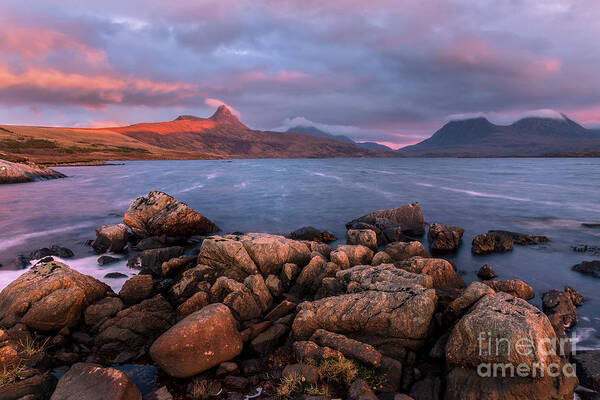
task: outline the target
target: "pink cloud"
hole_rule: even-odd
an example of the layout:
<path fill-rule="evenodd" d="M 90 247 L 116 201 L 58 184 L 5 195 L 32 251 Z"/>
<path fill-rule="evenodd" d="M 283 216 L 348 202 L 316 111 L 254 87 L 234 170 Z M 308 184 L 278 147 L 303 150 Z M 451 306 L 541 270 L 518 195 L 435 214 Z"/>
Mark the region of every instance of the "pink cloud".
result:
<path fill-rule="evenodd" d="M 217 108 L 222 105 L 226 106 L 231 112 L 239 118 L 241 117 L 241 113 L 233 107 L 220 100 L 212 98 L 206 98 L 205 100 L 205 104 L 211 107 L 216 108 Z"/>

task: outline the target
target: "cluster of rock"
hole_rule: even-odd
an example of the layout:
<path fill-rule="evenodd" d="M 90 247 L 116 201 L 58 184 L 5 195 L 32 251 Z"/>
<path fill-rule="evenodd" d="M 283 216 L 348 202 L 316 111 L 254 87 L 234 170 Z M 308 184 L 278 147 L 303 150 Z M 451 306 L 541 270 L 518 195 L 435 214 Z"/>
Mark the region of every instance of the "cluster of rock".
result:
<path fill-rule="evenodd" d="M 167 246 L 192 235 L 205 235 L 218 229 L 212 222 L 166 194 L 153 191 L 148 198 L 135 200 L 124 219 L 140 243 L 164 244 L 135 254 L 130 265 L 142 271 L 128 280 L 118 294 L 102 283 L 53 260 L 38 264 L 0 292 L 0 370 L 25 365 L 0 391 L 0 398 L 57 399 L 114 399 L 229 398 L 378 399 L 571 399 L 579 381 L 573 374 L 539 377 L 534 373 L 536 364 L 550 364 L 566 371 L 570 365 L 568 352 L 553 354 L 536 350 L 530 358 L 508 350 L 487 355 L 488 342 L 505 341 L 513 350 L 519 340 L 559 339 L 578 320 L 576 306 L 584 300 L 571 288 L 544 294 L 544 313 L 524 300 L 534 296 L 531 288 L 522 281 L 479 281 L 467 286 L 449 261 L 431 257 L 420 242 L 411 239 L 425 232 L 421 208 L 416 204 L 392 210 L 378 211 L 348 223 L 348 243 L 334 248 L 325 243 L 327 236 L 307 229 L 312 241 L 260 233 L 205 236 L 195 256 L 187 255 L 183 246 Z M 125 225 L 98 228 L 94 250 L 120 252 L 132 240 Z M 120 368 L 129 364 L 159 366 L 158 391 L 142 393 L 134 375 Z M 429 236 L 439 251 L 459 244 L 462 232 L 456 228 L 431 225 Z M 501 377 L 482 376 L 479 366 L 490 363 L 524 365 L 530 369 L 526 374 Z M 23 349 L 23 337 L 50 344 L 36 358 Z M 584 367 L 589 389 L 597 391 L 598 376 L 593 367 Z M 51 371 L 65 372 L 57 383 Z M 594 364 L 581 358 L 580 365 Z"/>
<path fill-rule="evenodd" d="M 12 162 L 0 159 L 0 184 L 22 183 L 31 182 L 39 180 L 43 180 L 61 178 L 65 177 L 65 175 L 47 167 L 41 166 L 32 162 Z"/>

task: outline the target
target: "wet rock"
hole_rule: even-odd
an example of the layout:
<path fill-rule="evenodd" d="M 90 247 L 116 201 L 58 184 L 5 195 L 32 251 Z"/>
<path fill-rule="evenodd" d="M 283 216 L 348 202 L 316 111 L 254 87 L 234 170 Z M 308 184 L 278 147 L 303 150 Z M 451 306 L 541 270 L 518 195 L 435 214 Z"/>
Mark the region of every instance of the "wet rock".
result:
<path fill-rule="evenodd" d="M 122 300 L 116 297 L 107 297 L 96 302 L 85 309 L 84 318 L 86 325 L 91 326 L 95 326 L 114 316 L 125 307 Z"/>
<path fill-rule="evenodd" d="M 416 256 L 404 261 L 393 263 L 397 267 L 416 274 L 421 274 L 431 276 L 433 283 L 433 287 L 438 288 L 463 288 L 466 286 L 462 278 L 457 273 L 451 264 L 447 261 L 443 259 L 429 258 L 425 258 Z"/>
<path fill-rule="evenodd" d="M 520 298 L 525 300 L 529 300 L 535 297 L 535 293 L 532 287 L 524 282 L 520 280 L 496 280 L 494 281 L 488 281 L 482 282 L 486 285 L 492 288 L 497 292 L 504 292 Z"/>
<path fill-rule="evenodd" d="M 142 238 L 165 235 L 170 236 L 188 237 L 195 235 L 203 235 L 216 232 L 220 229 L 211 221 L 185 204 L 164 193 L 157 191 L 151 191 L 147 197 L 140 197 L 132 202 L 124 217 L 124 223 L 134 232 L 137 237 Z"/>
<path fill-rule="evenodd" d="M 543 294 L 542 301 L 542 309 L 547 316 L 558 334 L 560 332 L 564 333 L 564 330 L 573 327 L 578 321 L 578 312 L 568 293 L 557 290 L 551 290 Z"/>
<path fill-rule="evenodd" d="M 426 258 L 430 256 L 429 255 L 421 243 L 417 241 L 410 242 L 395 242 L 391 243 L 385 247 L 384 251 L 390 256 L 393 261 L 405 261 L 413 257 L 417 256 Z"/>
<path fill-rule="evenodd" d="M 109 279 L 114 279 L 127 278 L 127 275 L 117 272 L 112 272 L 105 274 L 104 278 Z"/>
<path fill-rule="evenodd" d="M 515 232 L 500 230 L 490 230 L 488 233 L 499 235 L 508 236 L 512 238 L 515 244 L 520 245 L 533 245 L 542 243 L 546 243 L 550 241 L 549 237 L 543 236 L 533 236 L 525 234 Z"/>
<path fill-rule="evenodd" d="M 380 350 L 377 345 L 383 343 L 390 344 L 394 342 L 395 346 L 418 348 L 427 336 L 437 299 L 434 290 L 425 288 L 419 285 L 405 283 L 396 286 L 392 292 L 376 291 L 372 290 L 326 298 L 312 302 L 304 302 L 297 307 L 299 311 L 293 323 L 293 335 L 298 340 L 306 340 L 318 329 L 324 329 L 331 332 L 344 334 L 348 337 L 373 345 Z"/>
<path fill-rule="evenodd" d="M 17 323 L 22 323 L 31 328 L 43 331 L 59 330 L 65 327 L 71 327 L 76 325 L 81 321 L 83 312 L 88 305 L 104 297 L 112 291 L 108 286 L 93 278 L 78 272 L 61 263 L 55 261 L 37 265 L 19 277 L 0 292 L 0 326 L 12 327 Z"/>
<path fill-rule="evenodd" d="M 510 235 L 499 233 L 488 233 L 477 235 L 472 242 L 472 252 L 475 254 L 489 254 L 495 252 L 504 252 L 512 250 L 514 243 L 514 239 Z"/>
<path fill-rule="evenodd" d="M 424 220 L 421 208 L 418 203 L 408 205 L 393 209 L 376 211 L 349 222 L 345 225 L 347 229 L 353 229 L 360 223 L 371 225 L 382 231 L 386 228 L 393 227 L 398 228 L 403 235 L 412 236 L 419 236 L 424 234 Z M 388 226 L 382 226 L 382 220 L 386 220 Z M 384 229 L 377 228 L 376 225 L 383 227 Z M 380 243 L 381 246 L 386 243 Z"/>
<path fill-rule="evenodd" d="M 583 274 L 592 276 L 600 279 L 600 260 L 595 260 L 593 261 L 585 261 L 572 267 L 572 270 L 579 272 Z"/>
<path fill-rule="evenodd" d="M 175 246 L 171 247 L 147 250 L 143 251 L 129 259 L 127 264 L 129 268 L 138 269 L 144 274 L 151 274 L 156 277 L 162 277 L 162 266 L 163 262 L 182 256 L 185 248 L 179 246 Z"/>
<path fill-rule="evenodd" d="M 107 252 L 119 253 L 123 251 L 128 242 L 129 235 L 128 233 L 127 226 L 123 224 L 118 224 L 114 225 L 105 225 L 96 229 L 96 238 L 92 245 L 93 249 L 97 254 L 101 254 Z"/>
<path fill-rule="evenodd" d="M 371 262 L 371 265 L 376 266 L 382 264 L 386 264 L 393 263 L 393 261 L 391 257 L 385 252 L 384 251 L 380 251 L 375 254 Z"/>
<path fill-rule="evenodd" d="M 372 250 L 367 247 L 360 245 L 341 245 L 336 248 L 336 252 L 341 252 L 345 253 L 348 258 L 350 268 L 351 267 L 357 265 L 370 265 L 374 254 Z M 336 262 L 333 259 L 332 257 L 332 262 Z"/>
<path fill-rule="evenodd" d="M 368 229 L 350 229 L 347 233 L 348 236 L 347 241 L 347 245 L 361 245 L 369 248 L 374 251 L 377 251 L 378 246 L 377 241 L 377 237 L 375 231 Z"/>
<path fill-rule="evenodd" d="M 151 275 L 136 275 L 125 282 L 119 294 L 120 297 L 126 305 L 133 305 L 153 296 L 154 292 L 154 283 Z"/>
<path fill-rule="evenodd" d="M 230 360 L 238 355 L 242 350 L 243 345 L 241 337 L 238 331 L 236 322 L 227 306 L 216 303 L 208 306 L 190 315 L 178 323 L 158 338 L 152 345 L 150 349 L 150 354 L 154 361 L 171 376 L 179 378 L 186 378 L 196 375 L 221 363 Z"/>
<path fill-rule="evenodd" d="M 348 391 L 348 400 L 378 400 L 378 397 L 374 393 L 369 386 L 365 381 L 361 379 L 356 379 L 351 385 Z"/>
<path fill-rule="evenodd" d="M 70 258 L 74 256 L 74 253 L 70 249 L 55 245 L 53 245 L 49 248 L 42 248 L 35 251 L 30 254 L 29 259 L 40 260 L 46 257 L 53 256 L 64 258 Z"/>
<path fill-rule="evenodd" d="M 556 365 L 562 372 L 567 363 L 565 358 L 556 353 L 537 347 L 543 346 L 544 340 L 559 342 L 549 320 L 540 310 L 523 300 L 505 293 L 497 293 L 484 296 L 453 328 L 446 346 L 446 358 L 449 365 L 445 398 L 450 400 L 483 398 L 490 399 L 563 399 L 572 398 L 574 390 L 577 385 L 577 378 L 560 372 L 556 378 L 546 374 L 544 378 L 539 378 L 539 369 L 535 372 L 536 365 Z M 506 377 L 497 376 L 492 379 L 485 374 L 485 366 L 489 365 L 489 372 L 497 363 L 512 365 L 516 369 L 518 365 L 523 365 L 520 374 L 511 376 L 509 372 Z M 524 340 L 533 344 L 533 351 L 514 351 Z M 497 343 L 501 343 L 500 350 L 496 351 Z"/>
<path fill-rule="evenodd" d="M 457 249 L 464 233 L 464 229 L 458 227 L 439 224 L 431 224 L 428 233 L 428 238 L 431 250 L 435 252 L 452 252 Z"/>
<path fill-rule="evenodd" d="M 72 366 L 70 370 L 60 379 L 51 400 L 77 400 L 81 399 L 92 400 L 102 400 L 106 399 L 123 400 L 142 400 L 141 393 L 131 379 L 124 373 L 113 368 L 103 368 L 98 364 L 79 363 Z"/>
<path fill-rule="evenodd" d="M 362 363 L 376 368 L 381 365 L 382 356 L 380 352 L 376 350 L 373 346 L 360 342 L 356 340 L 350 339 L 343 335 L 337 334 L 321 329 L 317 329 L 310 338 L 310 340 L 318 345 L 331 348 L 337 350 L 347 357 L 352 358 Z"/>
<path fill-rule="evenodd" d="M 100 266 L 112 264 L 119 262 L 121 260 L 118 258 L 109 256 L 103 255 L 105 256 L 100 256 L 97 260 L 98 265 L 102 265 Z"/>
<path fill-rule="evenodd" d="M 585 387 L 595 391 L 600 392 L 600 350 L 589 350 L 587 351 L 578 351 L 577 354 L 573 354 L 572 356 L 577 368 L 577 375 L 580 381 L 580 384 Z"/>
<path fill-rule="evenodd" d="M 489 280 L 493 279 L 497 277 L 496 273 L 494 271 L 492 266 L 485 264 L 479 270 L 477 274 L 478 277 L 483 280 Z"/>
<path fill-rule="evenodd" d="M 326 231 L 320 231 L 314 227 L 308 226 L 309 227 L 304 227 L 290 233 L 288 236 L 290 239 L 312 241 L 316 242 L 327 243 L 332 242 L 336 240 L 335 236 L 330 233 Z"/>
<path fill-rule="evenodd" d="M 393 291 L 396 287 L 403 288 L 405 283 L 413 283 L 428 288 L 433 287 L 433 279 L 426 275 L 412 273 L 402 269 L 398 268 L 391 264 L 384 264 L 377 266 L 356 266 L 345 270 L 339 271 L 336 275 L 336 279 L 343 284 L 344 288 L 349 292 L 355 292 L 371 290 Z"/>
<path fill-rule="evenodd" d="M 147 344 L 171 327 L 174 321 L 174 313 L 172 307 L 160 294 L 131 307 L 122 310 L 99 326 L 96 341 L 99 346 L 105 346 L 109 349 L 115 348 L 121 350 L 135 348 L 142 345 Z"/>
<path fill-rule="evenodd" d="M 161 266 L 162 276 L 165 277 L 172 277 L 185 270 L 196 266 L 196 262 L 197 258 L 192 256 L 181 256 L 179 257 L 170 259 L 170 260 L 163 262 Z"/>

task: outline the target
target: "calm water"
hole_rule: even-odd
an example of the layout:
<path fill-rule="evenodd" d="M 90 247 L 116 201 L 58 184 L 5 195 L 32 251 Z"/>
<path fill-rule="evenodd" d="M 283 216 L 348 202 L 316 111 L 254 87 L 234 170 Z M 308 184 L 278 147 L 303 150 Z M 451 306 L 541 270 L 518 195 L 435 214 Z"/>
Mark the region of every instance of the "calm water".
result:
<path fill-rule="evenodd" d="M 571 266 L 595 256 L 572 252 L 570 246 L 581 244 L 600 246 L 600 229 L 582 228 L 581 221 L 600 221 L 600 159 L 313 159 L 297 160 L 171 161 L 133 162 L 113 166 L 56 168 L 70 177 L 65 179 L 25 184 L 0 186 L 0 263 L 6 263 L 18 254 L 53 244 L 67 246 L 76 253 L 76 258 L 66 262 L 73 267 L 101 279 L 108 272 L 119 271 L 128 273 L 125 262 L 103 267 L 96 266 L 96 257 L 83 242 L 94 237 L 95 228 L 103 224 L 118 223 L 132 200 L 154 189 L 164 191 L 187 203 L 217 223 L 225 232 L 246 231 L 285 233 L 302 226 L 310 225 L 329 230 L 341 238 L 345 237 L 344 222 L 374 210 L 394 207 L 416 201 L 421 203 L 427 221 L 456 225 L 465 228 L 464 244 L 454 258 L 466 282 L 473 281 L 480 266 L 485 263 L 492 264 L 501 279 L 521 279 L 532 285 L 538 295 L 532 302 L 540 306 L 539 295 L 553 288 L 562 289 L 565 283 L 574 287 L 590 300 L 579 309 L 580 317 L 577 333 L 583 340 L 579 346 L 600 348 L 600 281 L 571 271 Z M 470 242 L 475 235 L 491 229 L 506 229 L 549 236 L 552 242 L 544 246 L 518 247 L 506 254 L 474 257 L 470 252 Z M 0 270 L 0 289 L 23 272 Z M 104 280 L 117 290 L 124 280 Z"/>

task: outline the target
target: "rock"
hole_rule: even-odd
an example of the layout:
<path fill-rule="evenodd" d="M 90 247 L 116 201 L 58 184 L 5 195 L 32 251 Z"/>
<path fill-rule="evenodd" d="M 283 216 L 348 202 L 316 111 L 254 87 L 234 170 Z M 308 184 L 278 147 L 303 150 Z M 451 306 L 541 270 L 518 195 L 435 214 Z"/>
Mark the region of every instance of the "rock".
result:
<path fill-rule="evenodd" d="M 568 293 L 557 290 L 551 290 L 543 294 L 542 301 L 542 306 L 543 312 L 547 315 L 555 330 L 560 337 L 559 332 L 564 332 L 564 330 L 573 327 L 578 321 L 578 312 Z"/>
<path fill-rule="evenodd" d="M 100 266 L 112 264 L 120 261 L 120 259 L 118 258 L 113 257 L 104 255 L 105 256 L 100 256 L 97 260 L 98 265 L 102 265 Z"/>
<path fill-rule="evenodd" d="M 330 358 L 343 359 L 345 358 L 342 353 L 337 350 L 332 349 L 328 347 L 322 347 L 311 341 L 297 341 L 293 343 L 293 351 L 296 361 L 300 362 L 315 363 L 319 363 L 324 360 Z"/>
<path fill-rule="evenodd" d="M 452 252 L 457 249 L 464 233 L 464 229 L 458 227 L 438 224 L 431 224 L 428 233 L 428 238 L 431 250 L 435 252 Z"/>
<path fill-rule="evenodd" d="M 249 380 L 246 378 L 238 376 L 232 376 L 230 375 L 224 378 L 224 385 L 228 388 L 230 388 L 236 390 L 242 390 L 246 388 L 249 384 Z"/>
<path fill-rule="evenodd" d="M 257 336 L 251 341 L 250 346 L 255 352 L 262 355 L 266 355 L 277 347 L 282 338 L 288 333 L 289 329 L 288 327 L 282 324 L 274 324 L 264 331 Z"/>
<path fill-rule="evenodd" d="M 127 275 L 117 272 L 111 272 L 104 275 L 105 280 L 106 279 L 116 279 L 127 278 Z"/>
<path fill-rule="evenodd" d="M 514 243 L 514 239 L 508 235 L 500 233 L 488 233 L 477 235 L 472 242 L 472 252 L 475 254 L 487 254 L 495 252 L 504 252 L 512 250 Z"/>
<path fill-rule="evenodd" d="M 309 226 L 308 227 L 304 227 L 290 233 L 288 236 L 290 239 L 312 241 L 316 242 L 327 243 L 332 242 L 336 240 L 335 236 L 330 233 L 326 231 L 320 231 L 313 227 Z"/>
<path fill-rule="evenodd" d="M 198 257 L 198 263 L 211 266 L 221 274 L 226 277 L 238 280 L 242 280 L 249 275 L 253 275 L 259 273 L 258 268 L 246 250 L 242 242 L 237 237 L 229 236 L 224 237 L 218 236 L 213 236 L 204 239 Z"/>
<path fill-rule="evenodd" d="M 431 276 L 434 288 L 463 288 L 466 286 L 462 278 L 457 273 L 451 264 L 447 261 L 443 259 L 425 258 L 416 256 L 404 261 L 393 263 L 397 267 L 416 274 L 421 274 Z"/>
<path fill-rule="evenodd" d="M 236 322 L 229 309 L 225 305 L 216 303 L 208 306 L 190 315 L 178 323 L 158 338 L 152 345 L 150 349 L 150 354 L 153 360 L 166 372 L 170 375 L 177 378 L 187 378 L 198 374 L 235 357 L 241 352 L 243 346 L 241 337 L 237 329 Z"/>
<path fill-rule="evenodd" d="M 247 342 L 253 339 L 265 331 L 272 326 L 272 321 L 263 321 L 252 325 L 250 327 L 241 332 L 243 342 Z"/>
<path fill-rule="evenodd" d="M 356 292 L 370 290 L 379 290 L 392 292 L 397 288 L 403 288 L 405 283 L 413 283 L 428 288 L 433 288 L 433 279 L 426 275 L 417 274 L 398 268 L 391 264 L 384 264 L 377 266 L 356 266 L 345 270 L 339 271 L 336 275 L 336 279 L 343 284 L 344 288 L 349 292 Z"/>
<path fill-rule="evenodd" d="M 36 260 L 41 260 L 46 257 L 53 256 L 64 258 L 70 258 L 74 256 L 74 253 L 70 249 L 59 246 L 53 245 L 49 248 L 42 248 L 35 251 L 30 254 L 29 258 Z"/>
<path fill-rule="evenodd" d="M 327 259 L 329 259 L 330 254 L 332 250 L 331 246 L 325 243 L 318 242 L 312 241 L 301 241 L 307 246 L 311 252 L 312 253 L 317 252 L 319 253 Z"/>
<path fill-rule="evenodd" d="M 600 392 L 600 350 L 588 350 L 586 351 L 579 351 L 575 354 L 572 355 L 574 361 L 576 365 L 577 373 L 581 385 L 595 391 Z"/>
<path fill-rule="evenodd" d="M 348 400 L 378 400 L 378 397 L 374 393 L 369 386 L 365 381 L 361 379 L 356 379 L 350 386 L 348 390 Z"/>
<path fill-rule="evenodd" d="M 164 386 L 147 395 L 147 400 L 173 400 L 173 397 L 166 386 Z M 143 398 L 146 399 L 146 397 Z"/>
<path fill-rule="evenodd" d="M 296 377 L 305 378 L 302 380 L 308 384 L 312 384 L 314 385 L 318 384 L 320 377 L 319 369 L 315 366 L 307 364 L 290 364 L 284 368 L 282 375 L 285 378 Z"/>
<path fill-rule="evenodd" d="M 404 235 L 411 236 L 419 236 L 424 234 L 424 220 L 422 211 L 420 205 L 417 203 L 393 209 L 376 211 L 349 222 L 345 225 L 347 229 L 352 229 L 359 223 L 365 223 L 371 225 L 376 225 L 379 219 L 384 219 L 390 222 L 388 224 L 398 227 Z"/>
<path fill-rule="evenodd" d="M 484 264 L 479 270 L 477 274 L 478 277 L 483 280 L 489 280 L 493 279 L 497 276 L 493 269 L 491 265 Z"/>
<path fill-rule="evenodd" d="M 369 248 L 374 251 L 377 251 L 378 246 L 377 241 L 377 237 L 375 231 L 368 229 L 350 229 L 347 233 L 348 236 L 347 241 L 347 245 L 361 245 Z"/>
<path fill-rule="evenodd" d="M 304 302 L 299 305 L 297 314 L 292 327 L 294 336 L 298 340 L 306 340 L 318 329 L 324 329 L 331 332 L 343 334 L 350 338 L 358 340 L 372 345 L 382 352 L 378 345 L 384 343 L 404 347 L 418 348 L 427 336 L 433 314 L 436 306 L 437 298 L 434 290 L 410 283 L 396 286 L 392 292 L 376 291 L 372 290 L 326 298 L 312 302 Z"/>
<path fill-rule="evenodd" d="M 173 237 L 164 235 L 160 236 L 153 236 L 141 239 L 133 246 L 133 250 L 140 251 L 160 248 L 169 247 L 185 244 L 188 238 L 186 237 L 181 237 L 177 236 Z"/>
<path fill-rule="evenodd" d="M 5 400 L 26 400 L 49 399 L 56 385 L 57 380 L 52 373 L 47 372 L 45 373 L 38 373 L 19 381 L 0 385 L 0 399 Z"/>
<path fill-rule="evenodd" d="M 8 266 L 11 269 L 18 270 L 27 268 L 30 264 L 30 259 L 24 255 L 20 255 L 16 256 Z"/>
<path fill-rule="evenodd" d="M 419 381 L 415 382 L 411 388 L 410 393 L 410 397 L 416 400 L 438 400 L 442 398 L 440 396 L 442 384 L 440 378 L 438 377 L 427 376 L 426 378 Z"/>
<path fill-rule="evenodd" d="M 376 266 L 382 264 L 386 264 L 393 263 L 393 261 L 391 257 L 384 251 L 380 251 L 375 254 L 371 262 L 371 265 Z"/>
<path fill-rule="evenodd" d="M 348 255 L 344 252 L 340 250 L 335 250 L 330 253 L 330 257 L 331 261 L 340 267 L 341 270 L 346 269 L 350 267 L 350 261 Z"/>
<path fill-rule="evenodd" d="M 177 310 L 179 318 L 183 318 L 193 313 L 200 310 L 209 304 L 209 297 L 207 293 L 201 291 L 197 292 L 179 306 Z"/>
<path fill-rule="evenodd" d="M 109 348 L 116 347 L 122 350 L 124 346 L 129 349 L 137 347 L 141 345 L 147 344 L 171 327 L 173 320 L 173 310 L 171 306 L 160 294 L 150 299 L 145 300 L 140 303 L 119 312 L 113 317 L 101 324 L 98 328 L 98 333 L 96 337 L 96 341 L 99 346 L 102 346 L 115 343 L 117 346 L 109 346 Z"/>
<path fill-rule="evenodd" d="M 360 245 L 341 245 L 336 248 L 336 252 L 342 252 L 347 255 L 350 267 L 357 265 L 370 265 L 374 254 L 372 250 L 367 247 Z M 333 259 L 332 257 L 332 262 L 336 262 Z"/>
<path fill-rule="evenodd" d="M 597 278 L 600 278 L 600 260 L 596 260 L 592 261 L 585 261 L 572 267 L 572 270 L 579 272 L 586 275 L 590 275 Z"/>
<path fill-rule="evenodd" d="M 105 225 L 96 229 L 96 238 L 92 245 L 93 249 L 97 254 L 101 254 L 107 252 L 119 253 L 123 251 L 128 242 L 129 235 L 128 233 L 127 226 L 123 224 L 118 224 L 114 225 Z"/>
<path fill-rule="evenodd" d="M 314 292 L 320 287 L 321 283 L 327 263 L 326 259 L 319 254 L 311 259 L 311 260 L 301 271 L 295 283 L 305 292 Z"/>
<path fill-rule="evenodd" d="M 214 270 L 210 267 L 203 265 L 197 265 L 199 266 L 184 271 L 179 280 L 171 287 L 170 292 L 173 298 L 180 302 L 184 301 L 198 291 L 202 289 L 201 287 L 204 283 L 208 286 L 210 286 L 209 281 L 213 280 Z"/>
<path fill-rule="evenodd" d="M 493 289 L 497 292 L 503 292 L 508 293 L 514 296 L 525 300 L 529 300 L 535 297 L 535 293 L 532 287 L 520 280 L 497 280 L 493 281 L 488 281 L 482 282 Z"/>
<path fill-rule="evenodd" d="M 262 313 L 264 313 L 272 307 L 273 303 L 273 299 L 269 290 L 266 285 L 262 275 L 258 274 L 248 276 L 244 281 L 244 285 L 250 289 L 260 307 L 261 307 Z"/>
<path fill-rule="evenodd" d="M 283 264 L 282 270 L 280 276 L 282 282 L 286 287 L 290 287 L 298 275 L 300 271 L 300 269 L 297 264 L 289 263 Z"/>
<path fill-rule="evenodd" d="M 421 243 L 417 241 L 413 241 L 411 242 L 395 242 L 391 243 L 385 247 L 384 251 L 390 256 L 393 261 L 404 261 L 416 256 L 427 258 L 429 255 Z"/>
<path fill-rule="evenodd" d="M 182 256 L 185 248 L 179 246 L 175 246 L 171 247 L 147 250 L 143 251 L 129 259 L 127 264 L 129 268 L 138 269 L 144 274 L 151 274 L 156 277 L 162 277 L 162 266 L 163 262 Z"/>
<path fill-rule="evenodd" d="M 287 300 L 283 300 L 283 301 L 270 311 L 264 318 L 269 321 L 274 321 L 286 315 L 295 310 L 297 304 L 293 302 Z"/>
<path fill-rule="evenodd" d="M 356 340 L 350 339 L 343 335 L 337 334 L 321 329 L 317 329 L 310 338 L 310 340 L 318 345 L 331 348 L 337 350 L 347 357 L 352 358 L 364 364 L 377 368 L 381 365 L 382 356 L 380 352 L 376 350 L 373 346 L 360 342 Z"/>
<path fill-rule="evenodd" d="M 62 178 L 66 177 L 65 175 L 49 168 L 42 166 L 30 161 L 24 162 L 12 162 L 5 160 L 0 160 L 0 184 L 24 183 L 29 182 L 33 182 L 38 180 L 42 180 Z"/>
<path fill-rule="evenodd" d="M 157 191 L 151 191 L 147 197 L 140 197 L 133 201 L 130 206 L 124 217 L 124 223 L 140 238 L 144 238 L 163 235 L 170 236 L 178 236 L 187 237 L 195 235 L 203 235 L 216 232 L 220 229 L 211 221 L 185 204 L 164 193 Z"/>
<path fill-rule="evenodd" d="M 505 399 L 571 399 L 577 383 L 577 378 L 563 373 L 569 365 L 559 353 L 548 351 L 549 343 L 559 343 L 549 319 L 540 310 L 523 300 L 502 292 L 484 296 L 453 328 L 446 346 L 446 357 L 449 367 L 445 398 L 450 400 L 483 398 L 496 400 Z M 487 370 L 491 374 L 494 367 L 499 364 L 503 366 L 508 365 L 515 369 L 521 364 L 519 375 L 508 372 L 506 377 L 485 375 Z M 538 365 L 546 366 L 555 365 L 560 372 L 554 378 L 547 373 L 541 379 Z M 531 343 L 530 347 L 523 348 L 527 343 Z"/>
<path fill-rule="evenodd" d="M 77 400 L 81 399 L 92 400 L 102 400 L 106 399 L 123 400 L 142 400 L 141 394 L 131 379 L 124 373 L 113 368 L 103 368 L 98 364 L 79 363 L 72 366 L 69 370 L 59 381 L 51 400 Z"/>
<path fill-rule="evenodd" d="M 302 266 L 306 265 L 310 260 L 310 251 L 304 243 L 285 238 L 286 237 L 260 233 L 249 233 L 239 238 L 247 252 L 264 276 L 271 274 L 278 274 L 281 270 L 282 266 L 287 263 L 293 263 Z"/>
<path fill-rule="evenodd" d="M 285 290 L 281 281 L 276 275 L 271 274 L 266 277 L 265 283 L 270 292 L 273 297 L 279 297 L 283 295 L 285 291 Z"/>
<path fill-rule="evenodd" d="M 465 289 L 461 295 L 449 304 L 444 313 L 444 318 L 446 322 L 452 322 L 459 317 L 481 298 L 486 295 L 496 293 L 491 287 L 480 282 L 473 282 Z"/>
<path fill-rule="evenodd" d="M 239 369 L 237 364 L 233 362 L 224 362 L 220 364 L 215 373 L 216 376 L 220 376 L 232 374 L 239 372 Z"/>
<path fill-rule="evenodd" d="M 243 284 L 232 279 L 224 277 L 219 277 L 211 289 L 211 293 L 210 297 L 212 302 L 220 302 L 228 306 L 238 320 L 243 321 L 251 320 L 260 317 L 263 312 L 261 306 L 249 288 Z"/>
<path fill-rule="evenodd" d="M 154 294 L 154 283 L 151 275 L 136 275 L 125 282 L 119 294 L 120 297 L 126 305 L 131 305 L 136 304 L 150 297 Z"/>
<path fill-rule="evenodd" d="M 195 266 L 197 258 L 192 256 L 181 256 L 179 257 L 170 259 L 170 260 L 163 262 L 161 266 L 162 276 L 165 277 L 172 277 L 185 270 Z"/>
<path fill-rule="evenodd" d="M 19 277 L 0 292 L 0 326 L 11 327 L 20 322 L 31 328 L 43 331 L 52 331 L 77 325 L 81 320 L 84 309 L 90 304 L 113 292 L 108 286 L 93 278 L 78 272 L 61 263 L 52 261 L 48 263 L 38 264 Z"/>
<path fill-rule="evenodd" d="M 583 305 L 585 301 L 585 298 L 577 291 L 571 287 L 570 286 L 566 286 L 565 285 L 564 290 L 570 297 L 574 305 L 578 307 Z"/>
<path fill-rule="evenodd" d="M 116 297 L 107 297 L 92 304 L 85 309 L 84 316 L 85 324 L 89 326 L 95 326 L 114 316 L 125 307 L 122 300 Z"/>
<path fill-rule="evenodd" d="M 502 230 L 490 230 L 488 233 L 512 237 L 514 244 L 521 245 L 532 245 L 549 242 L 551 240 L 545 236 L 532 236 L 515 232 L 506 231 Z"/>

